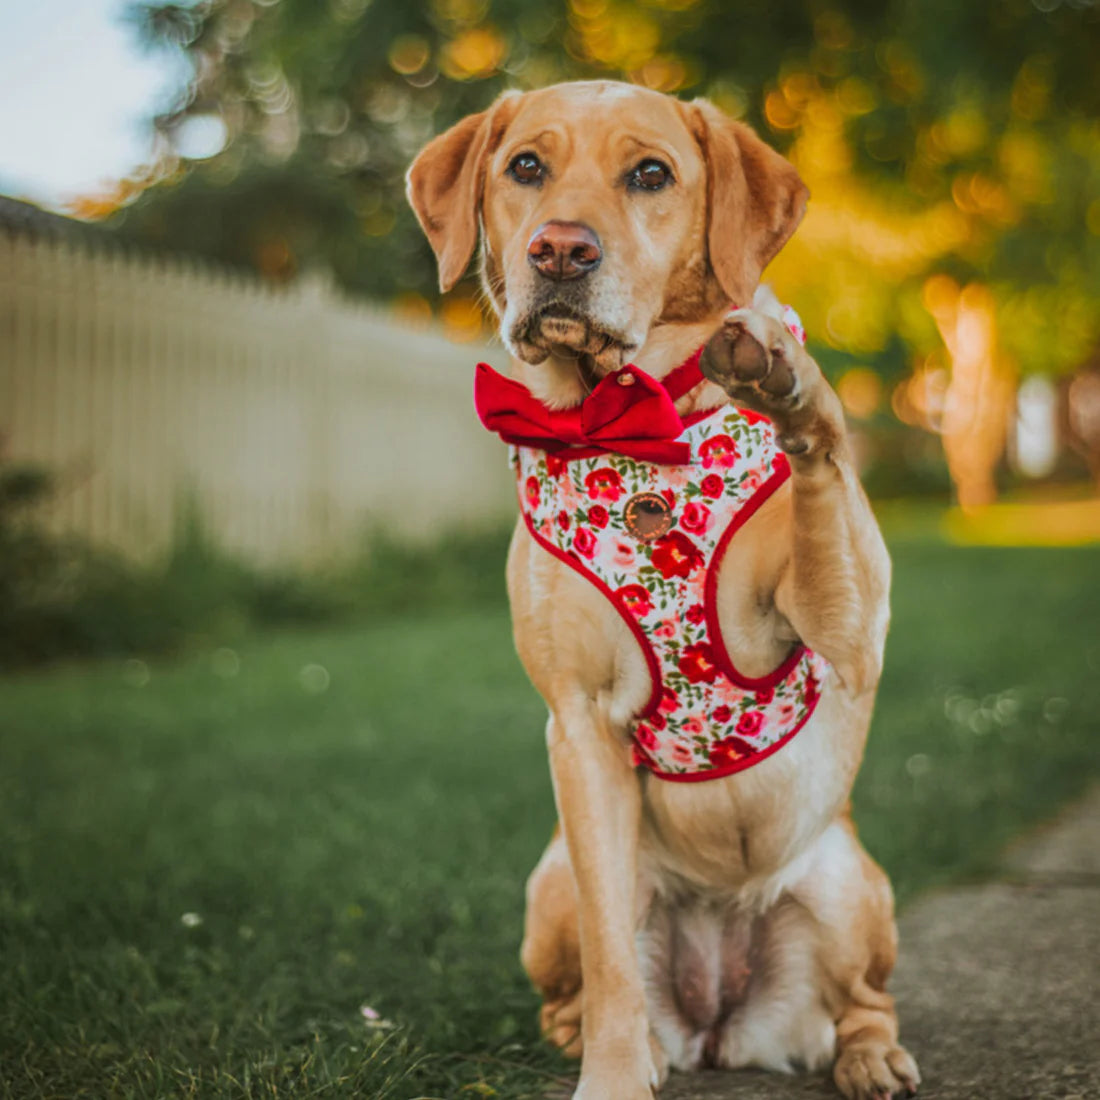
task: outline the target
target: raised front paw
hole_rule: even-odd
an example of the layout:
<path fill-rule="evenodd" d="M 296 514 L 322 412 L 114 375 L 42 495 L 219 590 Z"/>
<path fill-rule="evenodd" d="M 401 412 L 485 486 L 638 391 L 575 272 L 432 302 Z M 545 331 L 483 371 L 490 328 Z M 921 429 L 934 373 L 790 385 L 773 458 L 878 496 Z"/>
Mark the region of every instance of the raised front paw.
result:
<path fill-rule="evenodd" d="M 841 1092 L 850 1100 L 891 1100 L 895 1097 L 910 1097 L 916 1095 L 921 1078 L 915 1062 L 906 1050 L 900 1046 L 879 1041 L 871 1041 L 844 1047 L 838 1056 L 834 1069 L 834 1079 Z"/>
<path fill-rule="evenodd" d="M 700 367 L 704 376 L 724 389 L 735 404 L 764 414 L 776 425 L 778 445 L 788 454 L 797 455 L 831 443 L 843 433 L 843 420 L 838 401 L 814 361 L 781 321 L 753 309 L 741 309 L 730 312 L 702 352 Z"/>

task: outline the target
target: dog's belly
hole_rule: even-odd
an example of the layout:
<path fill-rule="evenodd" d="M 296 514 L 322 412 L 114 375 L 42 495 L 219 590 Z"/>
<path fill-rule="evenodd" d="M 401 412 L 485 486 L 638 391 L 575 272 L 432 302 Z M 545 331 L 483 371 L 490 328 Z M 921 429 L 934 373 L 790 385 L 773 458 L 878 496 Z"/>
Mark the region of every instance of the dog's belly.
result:
<path fill-rule="evenodd" d="M 780 1070 L 821 1067 L 831 1059 L 836 1033 L 826 1000 L 827 981 L 819 960 L 820 929 L 805 900 L 840 870 L 846 849 L 842 827 L 835 827 L 773 877 L 771 888 L 743 896 L 695 887 L 669 872 L 649 877 L 645 910 L 639 923 L 638 944 L 650 1026 L 673 1068 L 690 1071 L 705 1065 L 733 1068 L 750 1065 Z"/>
<path fill-rule="evenodd" d="M 758 955 L 764 918 L 689 892 L 655 896 L 638 932 L 640 958 L 650 1024 L 676 1069 L 691 1069 L 703 1064 L 714 1064 L 718 1040 L 724 1024 L 742 1007 Z"/>

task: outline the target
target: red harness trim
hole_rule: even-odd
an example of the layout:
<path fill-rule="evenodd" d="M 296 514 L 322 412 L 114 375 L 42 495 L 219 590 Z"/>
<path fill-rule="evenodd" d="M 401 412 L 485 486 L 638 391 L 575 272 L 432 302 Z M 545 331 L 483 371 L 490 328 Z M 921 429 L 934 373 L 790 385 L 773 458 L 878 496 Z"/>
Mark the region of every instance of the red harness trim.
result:
<path fill-rule="evenodd" d="M 789 655 L 773 672 L 757 678 L 749 677 L 739 672 L 734 665 L 722 636 L 717 607 L 717 590 L 720 567 L 732 538 L 772 495 L 790 477 L 790 467 L 785 455 L 778 454 L 773 464 L 773 472 L 767 480 L 736 514 L 724 531 L 713 553 L 705 583 L 704 606 L 708 628 L 718 665 L 734 684 L 749 690 L 758 690 L 774 686 L 784 679 L 798 662 L 806 647 L 800 644 L 795 646 Z"/>
<path fill-rule="evenodd" d="M 635 750 L 644 761 L 646 770 L 663 781 L 686 783 L 698 782 L 726 777 L 747 769 L 768 758 L 791 741 L 798 732 L 803 728 L 815 711 L 819 700 L 816 699 L 800 722 L 778 741 L 750 757 L 726 766 L 705 771 L 681 773 L 673 773 L 662 771 L 648 759 L 646 752 L 633 742 Z"/>

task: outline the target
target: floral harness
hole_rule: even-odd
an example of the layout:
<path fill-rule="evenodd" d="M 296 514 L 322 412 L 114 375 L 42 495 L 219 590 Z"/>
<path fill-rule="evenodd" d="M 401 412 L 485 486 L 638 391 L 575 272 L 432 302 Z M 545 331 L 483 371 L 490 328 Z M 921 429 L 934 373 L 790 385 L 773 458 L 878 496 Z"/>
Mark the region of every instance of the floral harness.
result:
<path fill-rule="evenodd" d="M 777 447 L 771 422 L 757 414 L 728 405 L 689 418 L 676 442 L 690 446 L 690 461 L 673 465 L 639 460 L 619 453 L 574 447 L 552 453 L 540 447 L 512 443 L 523 520 L 538 544 L 582 575 L 608 598 L 637 639 L 649 669 L 653 689 L 632 730 L 632 760 L 662 779 L 691 782 L 731 775 L 764 760 L 793 738 L 814 712 L 828 664 L 811 650 L 798 645 L 772 673 L 755 679 L 737 671 L 722 640 L 716 605 L 719 568 L 731 538 L 789 476 L 789 463 Z M 802 339 L 796 316 L 788 312 L 788 326 Z"/>

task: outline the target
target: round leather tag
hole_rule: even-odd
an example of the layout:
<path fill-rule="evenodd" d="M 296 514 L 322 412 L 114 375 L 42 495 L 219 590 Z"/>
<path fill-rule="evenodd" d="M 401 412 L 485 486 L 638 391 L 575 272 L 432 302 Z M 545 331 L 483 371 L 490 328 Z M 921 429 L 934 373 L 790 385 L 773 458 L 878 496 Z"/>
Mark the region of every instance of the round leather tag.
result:
<path fill-rule="evenodd" d="M 627 531 L 641 542 L 650 542 L 656 540 L 669 531 L 673 525 L 672 508 L 660 494 L 653 492 L 643 492 L 634 495 L 626 503 L 624 510 L 624 521 Z"/>

